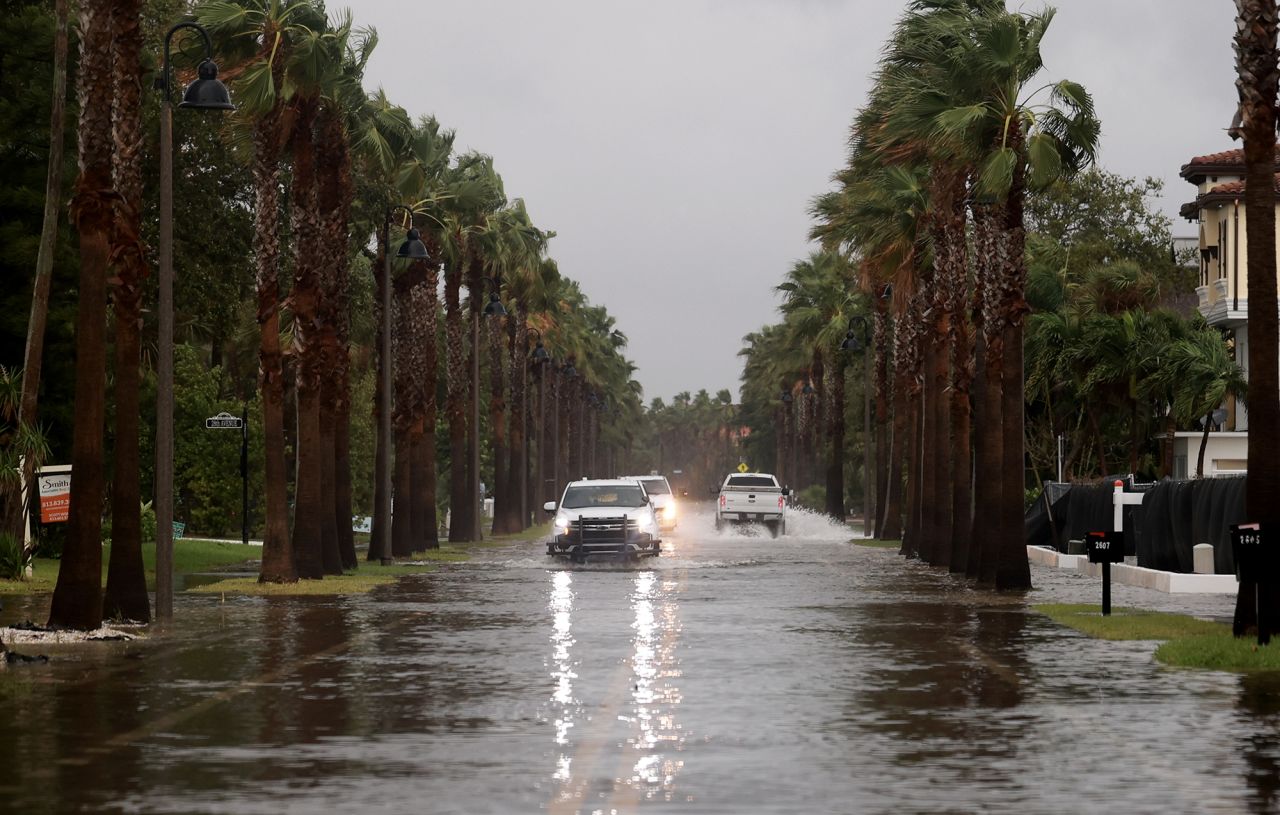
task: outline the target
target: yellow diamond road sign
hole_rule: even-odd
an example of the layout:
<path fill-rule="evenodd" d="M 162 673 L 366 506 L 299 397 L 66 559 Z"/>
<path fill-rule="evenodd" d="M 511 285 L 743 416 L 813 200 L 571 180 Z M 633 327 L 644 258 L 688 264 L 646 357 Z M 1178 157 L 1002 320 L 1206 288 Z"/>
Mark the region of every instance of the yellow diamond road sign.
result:
<path fill-rule="evenodd" d="M 744 473 L 748 471 L 748 467 L 745 462 L 738 464 L 737 470 L 741 473 Z"/>

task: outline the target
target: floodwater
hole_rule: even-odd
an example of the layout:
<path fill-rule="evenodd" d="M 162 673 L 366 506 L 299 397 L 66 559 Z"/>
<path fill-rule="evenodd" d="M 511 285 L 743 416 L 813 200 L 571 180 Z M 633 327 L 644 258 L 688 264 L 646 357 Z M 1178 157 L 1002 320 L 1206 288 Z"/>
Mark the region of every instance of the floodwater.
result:
<path fill-rule="evenodd" d="M 889 551 L 853 546 L 847 531 L 814 516 L 793 518 L 783 540 L 739 530 L 716 535 L 708 514 L 693 514 L 669 540 L 665 556 L 634 566 L 556 564 L 534 542 L 486 550 L 479 558 L 348 600 L 178 597 L 175 625 L 149 642 L 95 644 L 72 651 L 41 646 L 54 660 L 0 672 L 0 811 L 171 813 L 609 813 L 1270 812 L 1280 810 L 1280 679 L 1162 668 L 1151 657 L 1155 644 L 1094 642 L 1029 610 L 1031 602 L 1097 602 L 1097 581 L 1036 569 L 1030 597 L 989 595 Z M 1229 617 L 1232 598 L 1178 598 L 1117 585 L 1114 602 Z M 0 622 L 43 617 L 42 601 L 7 601 Z"/>

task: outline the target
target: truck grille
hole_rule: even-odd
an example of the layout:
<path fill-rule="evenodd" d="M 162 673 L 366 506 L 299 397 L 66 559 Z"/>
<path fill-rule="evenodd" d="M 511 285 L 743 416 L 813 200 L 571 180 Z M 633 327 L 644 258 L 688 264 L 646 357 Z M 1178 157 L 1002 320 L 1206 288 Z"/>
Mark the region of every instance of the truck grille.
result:
<path fill-rule="evenodd" d="M 579 518 L 571 524 L 570 535 L 574 542 L 580 544 L 586 554 L 602 553 L 620 553 L 626 551 L 626 544 L 637 537 L 636 524 L 625 516 L 600 518 Z"/>

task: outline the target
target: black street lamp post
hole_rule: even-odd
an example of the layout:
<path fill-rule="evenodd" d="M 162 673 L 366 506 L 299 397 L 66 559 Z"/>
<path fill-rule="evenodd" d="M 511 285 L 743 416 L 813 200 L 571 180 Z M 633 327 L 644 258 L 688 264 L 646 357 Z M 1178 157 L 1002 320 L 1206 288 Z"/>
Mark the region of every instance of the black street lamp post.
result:
<path fill-rule="evenodd" d="M 875 512 L 874 476 L 872 471 L 871 436 L 870 412 L 871 408 L 871 363 L 869 327 L 866 317 L 862 315 L 854 315 L 849 321 L 846 336 L 840 347 L 842 351 L 863 352 L 864 372 L 864 516 L 864 535 L 870 537 L 872 533 L 872 518 Z"/>
<path fill-rule="evenodd" d="M 182 22 L 173 26 L 165 35 L 161 76 L 157 78 L 155 87 L 162 92 L 160 124 L 160 182 L 157 373 L 156 457 L 154 499 L 157 525 L 156 536 L 156 613 L 159 620 L 171 620 L 173 609 L 173 514 L 174 442 L 173 413 L 174 409 L 173 332 L 174 311 L 173 292 L 173 169 L 171 45 L 175 34 L 184 29 L 196 30 L 204 41 L 205 57 L 198 67 L 198 79 L 185 89 L 180 107 L 189 109 L 234 110 L 226 86 L 217 79 L 218 68 L 212 60 L 212 44 L 206 29 L 193 22 Z"/>
<path fill-rule="evenodd" d="M 393 399 L 394 365 L 391 328 L 392 276 L 390 237 L 392 219 L 397 211 L 405 211 L 409 222 L 405 240 L 395 255 L 400 258 L 425 259 L 429 255 L 418 230 L 412 226 L 413 210 L 398 203 L 387 208 L 384 220 L 384 259 L 380 334 L 381 380 L 382 397 L 379 410 L 375 465 L 379 486 L 375 493 L 375 522 L 380 532 L 381 550 L 378 554 L 383 565 L 393 562 L 392 529 L 392 439 L 391 422 Z"/>

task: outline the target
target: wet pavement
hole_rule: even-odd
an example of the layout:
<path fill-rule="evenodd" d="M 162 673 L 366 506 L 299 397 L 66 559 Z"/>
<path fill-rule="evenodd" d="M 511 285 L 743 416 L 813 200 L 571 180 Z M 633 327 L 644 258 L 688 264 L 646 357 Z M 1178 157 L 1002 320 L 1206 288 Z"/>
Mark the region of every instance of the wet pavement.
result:
<path fill-rule="evenodd" d="M 693 515 L 667 540 L 665 556 L 635 566 L 555 564 L 536 542 L 489 549 L 473 560 L 352 599 L 178 597 L 175 626 L 149 641 L 41 648 L 53 661 L 0 672 L 0 812 L 281 813 L 357 810 L 368 813 L 609 813 L 1270 812 L 1280 809 L 1280 678 L 1165 669 L 1152 659 L 1153 643 L 1095 642 L 1056 625 L 1027 607 L 1038 602 L 1098 602 L 1097 581 L 1037 567 L 1029 597 L 990 595 L 891 552 L 850 545 L 848 531 L 816 517 L 792 518 L 787 538 L 713 531 L 710 515 Z M 1174 596 L 1117 585 L 1113 602 L 1229 618 L 1231 597 Z M 0 623 L 44 618 L 48 601 L 7 598 Z"/>

